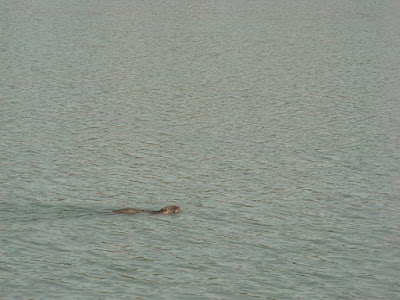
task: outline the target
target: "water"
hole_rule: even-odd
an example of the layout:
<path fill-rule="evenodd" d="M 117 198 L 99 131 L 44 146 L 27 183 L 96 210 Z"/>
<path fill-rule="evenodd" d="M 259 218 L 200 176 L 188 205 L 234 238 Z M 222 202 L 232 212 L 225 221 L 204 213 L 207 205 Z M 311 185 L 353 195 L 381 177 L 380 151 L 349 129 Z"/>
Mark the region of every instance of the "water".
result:
<path fill-rule="evenodd" d="M 290 1 L 185 1 L 137 0 L 95 1 L 5 0 L 0 3 L 1 44 L 0 155 L 1 162 L 0 193 L 0 299 L 400 299 L 399 157 L 400 135 L 399 77 L 400 7 L 398 1 Z M 184 212 L 175 216 L 136 215 L 130 216 L 112 215 L 111 210 L 128 206 L 146 209 L 158 209 L 166 205 L 180 205 Z"/>

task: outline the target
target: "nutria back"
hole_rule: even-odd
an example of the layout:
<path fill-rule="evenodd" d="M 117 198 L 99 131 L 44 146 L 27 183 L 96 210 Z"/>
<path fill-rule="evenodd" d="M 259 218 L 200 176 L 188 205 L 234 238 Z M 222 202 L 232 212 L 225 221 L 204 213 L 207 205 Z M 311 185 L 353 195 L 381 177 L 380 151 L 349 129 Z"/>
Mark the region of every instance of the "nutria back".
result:
<path fill-rule="evenodd" d="M 132 208 L 122 208 L 124 209 L 113 210 L 114 213 L 121 214 L 135 214 L 144 212 L 146 211 L 138 209 Z"/>
<path fill-rule="evenodd" d="M 159 214 L 169 214 L 178 213 L 182 211 L 180 207 L 178 206 L 167 206 L 157 211 L 147 210 L 138 209 L 134 208 L 125 208 L 111 211 L 114 213 L 119 214 L 136 214 L 140 213 Z"/>

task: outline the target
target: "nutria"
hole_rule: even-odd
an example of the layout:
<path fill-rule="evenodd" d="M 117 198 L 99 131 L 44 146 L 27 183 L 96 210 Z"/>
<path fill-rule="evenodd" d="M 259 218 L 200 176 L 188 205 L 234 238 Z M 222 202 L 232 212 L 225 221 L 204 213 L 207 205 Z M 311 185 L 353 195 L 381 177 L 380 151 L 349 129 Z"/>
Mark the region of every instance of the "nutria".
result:
<path fill-rule="evenodd" d="M 167 206 L 157 211 L 145 210 L 133 208 L 128 208 L 120 209 L 112 211 L 113 213 L 120 214 L 136 214 L 140 213 L 159 214 L 168 214 L 177 213 L 181 212 L 181 208 L 178 206 Z"/>

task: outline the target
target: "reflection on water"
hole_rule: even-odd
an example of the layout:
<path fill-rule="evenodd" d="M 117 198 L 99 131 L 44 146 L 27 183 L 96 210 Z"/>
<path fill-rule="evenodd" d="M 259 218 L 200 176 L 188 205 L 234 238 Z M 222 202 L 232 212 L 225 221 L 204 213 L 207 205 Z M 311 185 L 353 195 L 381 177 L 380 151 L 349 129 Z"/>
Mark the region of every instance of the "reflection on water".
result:
<path fill-rule="evenodd" d="M 9 298 L 178 299 L 299 299 L 331 298 L 394 299 L 400 292 L 398 281 L 399 212 L 399 104 L 399 6 L 394 0 L 378 4 L 372 1 L 355 2 L 273 1 L 101 1 L 59 2 L 41 0 L 33 2 L 2 1 L 0 15 L 2 32 L 1 139 L 0 202 L 2 297 Z M 146 215 L 124 216 L 110 214 L 111 210 L 127 206 L 157 210 L 165 205 L 180 205 L 184 212 L 173 216 Z"/>

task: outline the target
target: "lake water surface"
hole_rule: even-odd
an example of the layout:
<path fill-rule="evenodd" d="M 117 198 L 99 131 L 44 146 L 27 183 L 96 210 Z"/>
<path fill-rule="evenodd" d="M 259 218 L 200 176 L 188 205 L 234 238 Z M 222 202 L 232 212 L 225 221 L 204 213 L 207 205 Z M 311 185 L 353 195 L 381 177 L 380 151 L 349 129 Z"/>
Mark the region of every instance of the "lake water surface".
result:
<path fill-rule="evenodd" d="M 0 4 L 1 56 L 0 123 L 0 299 L 400 299 L 400 1 L 346 0 L 232 0 L 228 1 L 138 0 L 3 0 Z M 159 209 L 166 205 L 180 205 L 184 211 L 178 215 L 113 215 L 110 210 L 129 206 L 147 209 Z"/>

